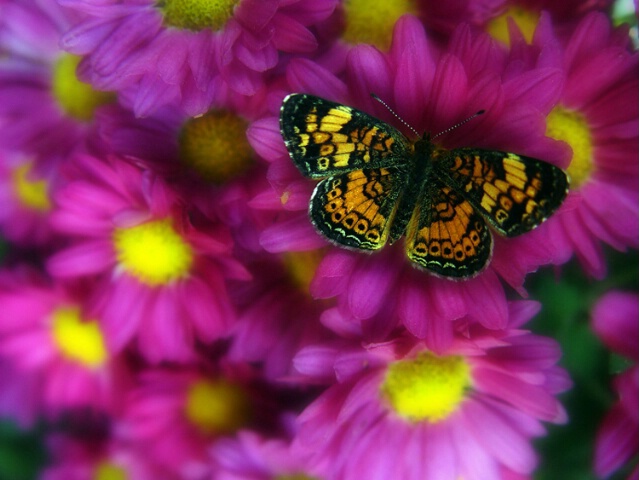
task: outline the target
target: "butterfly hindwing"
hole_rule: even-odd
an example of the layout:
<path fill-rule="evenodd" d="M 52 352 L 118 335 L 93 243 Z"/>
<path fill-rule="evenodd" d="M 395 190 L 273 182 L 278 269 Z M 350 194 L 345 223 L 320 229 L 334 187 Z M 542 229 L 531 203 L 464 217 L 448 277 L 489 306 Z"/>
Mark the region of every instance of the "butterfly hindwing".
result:
<path fill-rule="evenodd" d="M 406 229 L 406 253 L 410 260 L 437 275 L 455 278 L 469 278 L 482 271 L 489 261 L 492 251 L 492 236 L 484 220 L 467 200 L 437 179 L 433 179 L 425 188 Z"/>
<path fill-rule="evenodd" d="M 291 94 L 284 99 L 281 109 L 280 119 L 281 131 L 293 162 L 306 177 L 321 178 L 353 170 L 365 168 L 377 168 L 409 162 L 411 146 L 404 136 L 391 126 L 363 112 L 353 108 L 306 94 Z"/>
<path fill-rule="evenodd" d="M 438 176 L 449 181 L 450 186 L 463 194 L 500 234 L 510 237 L 516 236 L 534 229 L 553 213 L 561 204 L 567 194 L 568 182 L 566 174 L 559 168 L 551 164 L 532 158 L 504 152 L 466 148 L 449 151 L 436 151 L 433 158 Z"/>
<path fill-rule="evenodd" d="M 395 215 L 401 190 L 406 182 L 406 170 L 396 167 L 385 168 L 357 170 L 329 177 L 318 183 L 311 199 L 309 212 L 314 226 L 327 238 L 343 246 L 371 250 L 379 249 L 386 243 L 392 221 Z"/>

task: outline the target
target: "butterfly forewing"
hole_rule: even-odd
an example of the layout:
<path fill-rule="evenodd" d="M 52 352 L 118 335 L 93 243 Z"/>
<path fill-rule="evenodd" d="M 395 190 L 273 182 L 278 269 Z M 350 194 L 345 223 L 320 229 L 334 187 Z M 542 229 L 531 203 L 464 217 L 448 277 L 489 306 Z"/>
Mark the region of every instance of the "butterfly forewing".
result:
<path fill-rule="evenodd" d="M 280 119 L 281 131 L 293 162 L 306 177 L 321 178 L 352 170 L 366 168 L 377 168 L 407 163 L 410 158 L 411 145 L 399 131 L 362 111 L 306 94 L 291 94 L 285 98 L 282 105 Z"/>
<path fill-rule="evenodd" d="M 500 234 L 510 237 L 519 235 L 534 229 L 553 213 L 561 204 L 567 193 L 568 181 L 565 173 L 554 165 L 532 158 L 504 152 L 465 148 L 448 151 L 438 151 L 434 153 L 433 159 L 437 174 L 447 183 L 465 196 L 477 210 L 483 214 L 490 223 Z"/>
<path fill-rule="evenodd" d="M 387 242 L 390 226 L 395 215 L 401 188 L 406 182 L 406 171 L 397 167 L 357 170 L 330 177 L 319 182 L 312 196 L 309 210 L 312 221 L 318 230 L 329 239 L 343 246 L 372 250 L 380 249 Z"/>
<path fill-rule="evenodd" d="M 438 275 L 458 278 L 471 277 L 479 273 L 488 263 L 492 250 L 492 238 L 489 230 L 482 217 L 467 200 L 437 179 L 433 179 L 424 189 L 406 229 L 406 253 L 410 260 Z"/>

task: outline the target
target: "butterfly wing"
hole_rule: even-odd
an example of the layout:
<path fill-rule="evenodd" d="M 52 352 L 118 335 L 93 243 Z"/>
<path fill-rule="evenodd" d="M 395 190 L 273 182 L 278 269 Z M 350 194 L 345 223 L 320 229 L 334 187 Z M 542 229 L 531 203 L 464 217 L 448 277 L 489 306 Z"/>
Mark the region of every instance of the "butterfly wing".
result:
<path fill-rule="evenodd" d="M 405 250 L 410 260 L 437 275 L 452 278 L 468 278 L 476 275 L 484 269 L 490 259 L 492 251 L 492 236 L 483 218 L 467 200 L 435 177 L 426 184 L 406 229 Z"/>
<path fill-rule="evenodd" d="M 465 148 L 449 151 L 436 151 L 432 156 L 438 175 L 450 186 L 462 193 L 478 211 L 482 213 L 489 222 L 499 233 L 508 237 L 516 236 L 532 230 L 544 221 L 560 206 L 567 194 L 568 178 L 560 168 L 545 162 L 532 158 L 504 152 Z"/>
<path fill-rule="evenodd" d="M 386 243 L 397 208 L 399 198 L 406 183 L 408 175 L 402 167 L 390 167 L 358 170 L 329 177 L 318 183 L 312 197 L 309 210 L 311 219 L 318 231 L 330 240 L 343 246 L 371 250 L 379 249 Z"/>
<path fill-rule="evenodd" d="M 413 147 L 401 133 L 389 125 L 359 110 L 310 95 L 302 94 L 291 94 L 284 99 L 280 114 L 280 123 L 281 131 L 291 158 L 303 175 L 313 178 L 321 178 L 363 168 L 377 168 L 407 163 Z"/>

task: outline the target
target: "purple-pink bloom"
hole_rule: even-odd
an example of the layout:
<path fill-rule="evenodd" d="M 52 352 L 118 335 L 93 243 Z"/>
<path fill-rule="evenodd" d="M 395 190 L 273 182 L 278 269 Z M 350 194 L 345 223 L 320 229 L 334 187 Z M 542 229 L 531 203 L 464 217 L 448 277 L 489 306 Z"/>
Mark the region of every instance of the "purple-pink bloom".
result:
<path fill-rule="evenodd" d="M 561 73 L 557 67 L 545 67 L 542 63 L 527 65 L 516 59 L 510 65 L 508 56 L 486 35 L 475 35 L 466 27 L 460 27 L 445 51 L 428 42 L 420 22 L 406 15 L 397 23 L 390 53 L 386 55 L 371 47 L 361 45 L 349 50 L 343 77 L 303 59 L 290 61 L 287 72 L 288 91 L 307 92 L 363 109 L 392 124 L 398 124 L 392 115 L 370 97 L 372 91 L 383 99 L 407 122 L 419 131 L 440 132 L 484 108 L 486 114 L 443 135 L 441 141 L 447 148 L 470 146 L 516 152 L 561 164 L 561 150 L 556 142 L 544 136 L 545 126 L 539 109 L 550 108 L 560 93 Z M 500 276 L 521 291 L 526 274 L 543 264 L 560 261 L 548 239 L 546 223 L 534 231 L 514 239 L 496 239 L 492 264 L 481 274 L 472 280 L 456 283 L 434 277 L 412 267 L 404 257 L 401 242 L 371 255 L 331 248 L 321 264 L 311 286 L 311 293 L 318 298 L 337 297 L 341 315 L 363 322 L 386 316 L 387 331 L 399 322 L 419 338 L 427 338 L 429 346 L 437 350 L 447 348 L 452 336 L 450 321 L 468 315 L 494 329 L 506 325 L 506 304 Z M 268 178 L 275 190 L 269 202 L 267 193 L 258 196 L 252 204 L 258 209 L 275 208 L 282 212 L 280 220 L 262 232 L 261 243 L 268 252 L 315 249 L 328 244 L 314 230 L 307 216 L 308 202 L 314 184 L 301 176 L 290 159 L 280 134 L 278 118 L 265 118 L 249 127 L 248 137 L 254 148 L 269 164 Z M 557 222 L 553 217 L 547 223 Z"/>
<path fill-rule="evenodd" d="M 0 145 L 13 153 L 27 156 L 36 164 L 52 164 L 56 167 L 73 150 L 81 147 L 91 124 L 85 119 L 78 118 L 65 109 L 55 91 L 55 72 L 65 54 L 59 47 L 60 36 L 76 17 L 63 12 L 54 0 L 45 0 L 38 2 L 17 2 L 9 0 L 0 0 L 0 6 L 0 113 Z"/>
<path fill-rule="evenodd" d="M 597 436 L 595 449 L 594 468 L 597 475 L 601 478 L 606 478 L 630 463 L 639 453 L 639 414 L 637 407 L 639 400 L 639 294 L 612 290 L 601 297 L 592 309 L 592 327 L 604 344 L 614 352 L 623 356 L 633 362 L 629 368 L 615 377 L 613 381 L 613 391 L 617 394 L 617 399 L 601 423 Z M 637 478 L 639 471 L 636 465 L 630 478 Z"/>
<path fill-rule="evenodd" d="M 541 421 L 563 423 L 567 416 L 555 396 L 569 387 L 570 382 L 565 371 L 555 365 L 561 356 L 559 346 L 552 339 L 535 336 L 521 326 L 537 312 L 539 306 L 533 302 L 519 301 L 509 305 L 509 325 L 498 331 L 485 329 L 474 322 L 460 326 L 451 348 L 434 356 L 421 341 L 409 336 L 399 336 L 388 342 L 362 345 L 358 342 L 337 341 L 303 349 L 296 358 L 295 365 L 301 374 L 331 386 L 299 415 L 299 431 L 294 441 L 295 450 L 308 458 L 310 472 L 326 478 L 362 478 L 373 479 L 402 478 L 407 480 L 428 478 L 501 479 L 504 470 L 521 475 L 529 475 L 538 463 L 530 440 L 545 433 Z M 443 414 L 423 417 L 406 417 L 406 410 L 388 396 L 388 383 L 394 367 L 403 362 L 419 367 L 419 360 L 426 358 L 436 367 L 423 377 L 410 377 L 415 381 L 450 378 L 435 386 L 444 393 L 453 384 L 452 365 L 468 366 L 469 383 L 458 400 Z M 411 405 L 409 390 L 398 399 Z M 427 400 L 414 401 L 417 407 Z M 432 402 L 439 401 L 433 392 Z M 425 395 L 436 390 L 430 388 Z"/>
<path fill-rule="evenodd" d="M 55 228 L 69 237 L 69 245 L 51 256 L 47 267 L 55 279 L 94 279 L 96 283 L 92 298 L 92 307 L 101 322 L 112 350 L 121 351 L 134 339 L 139 350 L 149 361 L 156 362 L 169 359 L 180 361 L 192 360 L 197 356 L 194 347 L 197 342 L 210 342 L 226 335 L 235 313 L 225 284 L 228 279 L 248 279 L 246 269 L 232 255 L 233 243 L 227 230 L 223 225 L 209 221 L 195 228 L 189 220 L 188 204 L 156 175 L 122 159 L 112 156 L 105 160 L 82 154 L 73 160 L 67 170 L 67 183 L 56 195 L 57 208 L 52 217 Z"/>
<path fill-rule="evenodd" d="M 122 360 L 105 349 L 104 339 L 96 323 L 87 313 L 88 288 L 70 287 L 55 283 L 30 269 L 23 268 L 12 271 L 3 271 L 0 277 L 0 355 L 11 367 L 10 371 L 19 373 L 25 388 L 33 388 L 31 399 L 20 405 L 14 405 L 14 410 L 29 409 L 35 399 L 40 413 L 53 418 L 70 408 L 88 408 L 111 412 L 115 411 L 121 403 L 121 392 L 130 383 L 129 372 Z"/>
<path fill-rule="evenodd" d="M 189 18 L 189 12 L 176 9 L 170 13 L 171 3 L 126 0 L 117 4 L 106 4 L 95 1 L 61 0 L 63 6 L 87 17 L 64 35 L 62 45 L 65 50 L 84 56 L 79 75 L 100 89 L 124 92 L 137 116 L 146 116 L 165 104 L 176 103 L 191 116 L 203 113 L 230 89 L 238 95 L 252 95 L 262 89 L 268 72 L 277 67 L 283 53 L 311 53 L 317 49 L 318 44 L 311 27 L 329 16 L 335 7 L 335 0 L 322 0 L 314 2 L 270 0 L 244 0 L 203 5 L 203 11 L 196 10 L 193 17 Z"/>
<path fill-rule="evenodd" d="M 636 153 L 639 149 L 639 79 L 637 75 L 639 55 L 631 50 L 626 29 L 615 29 L 608 18 L 598 13 L 591 13 L 581 20 L 567 40 L 550 49 L 545 61 L 562 66 L 563 87 L 552 110 L 540 109 L 548 114 L 548 135 L 566 142 L 570 163 L 567 170 L 571 178 L 570 194 L 557 221 L 549 222 L 547 240 L 554 248 L 558 257 L 564 260 L 575 254 L 587 273 L 597 278 L 605 276 L 607 268 L 604 257 L 603 243 L 621 251 L 639 246 L 639 212 L 636 207 L 638 200 L 639 162 Z M 553 42 L 555 36 L 548 21 L 537 37 L 538 48 Z"/>

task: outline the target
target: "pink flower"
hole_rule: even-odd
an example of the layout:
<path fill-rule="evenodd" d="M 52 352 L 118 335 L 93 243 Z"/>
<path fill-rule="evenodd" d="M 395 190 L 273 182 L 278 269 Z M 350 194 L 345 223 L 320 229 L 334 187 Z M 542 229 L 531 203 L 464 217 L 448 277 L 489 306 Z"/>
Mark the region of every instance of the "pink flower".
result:
<path fill-rule="evenodd" d="M 27 155 L 0 151 L 0 203 L 3 207 L 0 211 L 0 231 L 5 239 L 21 246 L 31 246 L 51 248 L 55 243 L 56 239 L 49 221 L 49 216 L 52 210 L 51 192 L 55 189 L 58 182 L 57 171 L 51 163 L 35 164 Z"/>
<path fill-rule="evenodd" d="M 561 56 L 556 60 L 562 67 L 564 77 L 562 90 L 557 103 L 549 112 L 547 118 L 547 134 L 566 143 L 567 157 L 571 159 L 567 170 L 571 178 L 570 194 L 561 213 L 555 222 L 549 222 L 547 240 L 556 250 L 558 257 L 566 259 L 574 254 L 589 274 L 601 279 L 607 273 L 602 243 L 621 251 L 639 246 L 639 214 L 636 207 L 639 197 L 636 185 L 639 180 L 639 163 L 636 153 L 639 149 L 639 80 L 636 74 L 639 63 L 639 54 L 630 50 L 624 29 L 615 29 L 603 14 L 592 13 L 581 20 L 565 44 L 554 50 Z M 538 38 L 539 46 L 552 42 L 550 28 L 548 24 Z"/>
<path fill-rule="evenodd" d="M 468 28 L 459 28 L 448 50 L 440 51 L 426 40 L 422 26 L 408 15 L 398 22 L 392 46 L 387 56 L 368 46 L 353 47 L 347 58 L 344 81 L 319 66 L 303 60 L 291 61 L 287 73 L 288 91 L 308 92 L 346 103 L 372 113 L 390 123 L 397 123 L 391 114 L 369 97 L 373 91 L 388 103 L 406 121 L 419 131 L 440 132 L 481 109 L 486 109 L 486 114 L 444 135 L 442 141 L 446 147 L 471 146 L 512 151 L 558 163 L 561 151 L 555 142 L 544 137 L 544 123 L 537 109 L 550 107 L 560 92 L 560 71 L 536 65 L 509 64 L 505 53 L 494 45 L 488 37 L 472 35 Z M 506 325 L 506 302 L 498 275 L 520 290 L 526 274 L 543 264 L 559 260 L 547 238 L 547 224 L 534 231 L 514 239 L 496 239 L 492 264 L 484 273 L 471 280 L 454 284 L 413 269 L 404 258 L 401 241 L 378 254 L 366 255 L 332 248 L 320 266 L 311 287 L 312 294 L 319 298 L 337 297 L 342 315 L 360 321 L 389 316 L 384 322 L 388 329 L 401 322 L 416 336 L 428 339 L 428 346 L 437 350 L 447 347 L 452 337 L 450 321 L 468 315 L 494 329 Z M 262 209 L 275 208 L 282 212 L 281 220 L 265 230 L 261 238 L 262 245 L 269 252 L 314 249 L 327 244 L 314 231 L 307 215 L 308 203 L 314 184 L 300 175 L 290 159 L 281 137 L 277 118 L 267 118 L 252 124 L 247 135 L 255 150 L 270 164 L 268 177 L 276 192 L 268 201 L 266 193 L 257 197 L 252 205 Z M 427 324 L 423 314 L 427 306 L 430 317 Z M 373 340 L 384 338 L 385 331 Z"/>
<path fill-rule="evenodd" d="M 121 392 L 130 382 L 128 370 L 120 359 L 108 351 L 105 340 L 96 318 L 88 315 L 86 305 L 87 289 L 66 288 L 60 284 L 54 284 L 30 270 L 21 269 L 11 272 L 4 271 L 0 280 L 0 357 L 9 363 L 11 370 L 19 374 L 25 388 L 37 387 L 30 400 L 14 408 L 18 410 L 26 409 L 37 399 L 38 412 L 50 416 L 59 415 L 67 409 L 84 407 L 109 412 L 116 410 L 121 403 Z"/>
<path fill-rule="evenodd" d="M 533 335 L 520 327 L 539 309 L 537 304 L 524 301 L 510 304 L 509 324 L 501 331 L 487 330 L 474 323 L 460 327 L 450 348 L 438 355 L 428 351 L 423 343 L 408 336 L 398 337 L 389 342 L 361 346 L 342 341 L 303 349 L 294 363 L 302 374 L 332 385 L 299 416 L 299 431 L 294 442 L 295 451 L 308 457 L 310 472 L 328 478 L 364 478 L 371 479 L 402 478 L 407 480 L 428 478 L 501 479 L 504 470 L 524 476 L 532 472 L 538 462 L 529 440 L 544 433 L 541 421 L 566 422 L 565 412 L 554 396 L 570 387 L 566 372 L 555 365 L 560 355 L 559 347 L 553 340 Z"/>
<path fill-rule="evenodd" d="M 75 75 L 76 58 L 61 51 L 58 45 L 62 34 L 77 17 L 72 14 L 63 12 L 54 0 L 45 0 L 38 2 L 18 2 L 2 0 L 0 4 L 0 50 L 2 57 L 0 64 L 0 142 L 1 147 L 26 156 L 35 164 L 52 163 L 57 166 L 71 151 L 82 147 L 86 136 L 91 127 L 91 119 L 96 108 L 113 100 L 113 96 L 93 91 L 91 87 L 78 81 Z"/>
<path fill-rule="evenodd" d="M 195 229 L 188 218 L 188 205 L 155 175 L 116 157 L 110 157 L 108 161 L 81 154 L 69 168 L 67 185 L 60 190 L 56 198 L 58 207 L 52 219 L 57 230 L 69 236 L 70 245 L 51 257 L 47 266 L 56 279 L 95 279 L 96 284 L 92 300 L 93 309 L 100 318 L 112 351 L 120 351 L 134 338 L 140 351 L 149 361 L 156 362 L 169 359 L 184 361 L 195 358 L 194 345 L 198 342 L 210 342 L 226 334 L 235 316 L 226 287 L 226 279 L 248 279 L 246 269 L 231 256 L 232 242 L 225 228 L 210 221 Z"/>
<path fill-rule="evenodd" d="M 244 365 L 231 365 L 224 361 L 217 366 L 205 368 L 159 369 L 147 369 L 140 374 L 136 387 L 127 394 L 124 413 L 115 423 L 113 433 L 116 438 L 126 443 L 131 451 L 143 453 L 148 460 L 162 468 L 166 473 L 184 479 L 201 479 L 209 476 L 211 466 L 208 451 L 216 440 L 234 435 L 239 429 L 251 427 L 263 428 L 272 433 L 277 423 L 277 411 L 269 398 L 268 390 L 260 386 L 254 370 Z"/>
<path fill-rule="evenodd" d="M 232 361 L 249 363 L 260 366 L 263 375 L 267 380 L 287 382 L 293 373 L 292 360 L 295 355 L 302 347 L 329 337 L 319 322 L 320 306 L 309 297 L 306 279 L 312 275 L 314 258 L 310 259 L 302 255 L 288 254 L 282 262 L 266 261 L 256 262 L 252 270 L 254 281 L 234 293 L 237 300 L 238 318 L 231 330 L 228 358 Z"/>
<path fill-rule="evenodd" d="M 240 95 L 253 95 L 263 87 L 268 72 L 279 64 L 281 53 L 311 53 L 319 47 L 311 27 L 329 16 L 335 7 L 335 0 L 324 0 L 313 2 L 270 0 L 242 0 L 200 4 L 201 8 L 181 10 L 177 2 L 165 2 L 160 6 L 151 0 L 141 1 L 128 0 L 118 4 L 105 4 L 94 1 L 62 0 L 62 5 L 86 16 L 86 20 L 77 23 L 63 38 L 62 45 L 66 50 L 86 57 L 80 66 L 82 77 L 100 89 L 122 91 L 129 98 L 137 116 L 144 116 L 164 105 L 176 102 L 191 116 L 203 113 L 222 95 L 230 89 Z"/>
<path fill-rule="evenodd" d="M 615 377 L 613 387 L 618 399 L 612 406 L 600 426 L 596 442 L 594 468 L 597 475 L 602 478 L 608 478 L 613 472 L 631 464 L 630 460 L 639 454 L 639 414 L 636 407 L 639 402 L 639 332 L 639 296 L 635 293 L 616 291 L 610 291 L 598 300 L 592 311 L 592 325 L 594 330 L 608 348 L 630 360 L 632 364 L 629 368 Z M 639 471 L 636 465 L 630 478 L 637 478 Z"/>

